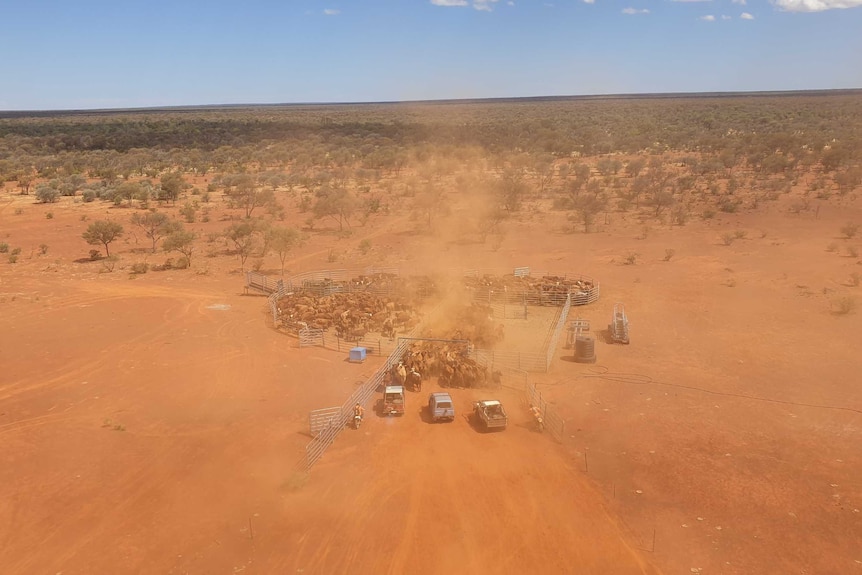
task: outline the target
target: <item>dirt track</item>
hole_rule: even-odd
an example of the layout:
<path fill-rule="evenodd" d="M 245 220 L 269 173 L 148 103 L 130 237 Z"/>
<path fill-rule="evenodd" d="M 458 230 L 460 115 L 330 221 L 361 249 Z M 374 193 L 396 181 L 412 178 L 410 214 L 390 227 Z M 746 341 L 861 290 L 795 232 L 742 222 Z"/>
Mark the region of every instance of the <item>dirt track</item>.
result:
<path fill-rule="evenodd" d="M 429 386 L 420 393 L 408 395 L 408 413 L 402 418 L 368 417 L 360 431 L 347 430 L 315 471 L 315 481 L 338 483 L 322 492 L 316 485 L 308 488 L 329 504 L 317 511 L 319 519 L 308 529 L 294 535 L 299 550 L 294 561 L 283 566 L 314 573 L 336 573 L 353 569 L 365 573 L 512 573 L 525 572 L 656 573 L 628 543 L 611 517 L 603 510 L 596 493 L 550 439 L 531 430 L 520 395 L 511 392 L 491 393 L 508 404 L 512 423 L 506 432 L 481 433 L 467 422 L 471 399 L 484 395 L 480 391 L 456 390 L 453 395 L 459 415 L 454 423 L 428 423 L 421 408 Z M 286 510 L 292 507 L 292 499 L 286 499 Z"/>

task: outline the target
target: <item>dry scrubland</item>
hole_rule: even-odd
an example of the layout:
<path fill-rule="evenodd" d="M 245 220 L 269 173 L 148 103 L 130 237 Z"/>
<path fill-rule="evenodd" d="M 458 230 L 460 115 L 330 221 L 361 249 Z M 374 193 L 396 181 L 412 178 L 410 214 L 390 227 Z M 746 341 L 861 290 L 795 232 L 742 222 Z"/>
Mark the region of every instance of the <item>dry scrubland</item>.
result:
<path fill-rule="evenodd" d="M 0 116 L 0 562 L 4 573 L 442 573 L 862 573 L 862 388 L 859 383 L 862 132 L 862 94 L 837 93 L 747 97 L 567 100 L 34 114 Z M 354 366 L 332 350 L 303 349 L 268 325 L 264 299 L 242 295 L 242 269 L 273 274 L 368 265 L 399 267 L 403 273 L 527 265 L 543 270 L 586 273 L 602 282 L 602 299 L 576 312 L 603 328 L 615 301 L 625 301 L 632 323 L 632 345 L 597 344 L 598 364 L 576 365 L 561 348 L 549 373 L 530 376 L 568 422 L 562 446 L 534 432 L 519 394 L 504 390 L 513 425 L 504 434 L 478 434 L 461 418 L 448 425 L 428 425 L 421 417 L 416 393 L 403 420 L 368 418 L 361 431 L 344 433 L 308 477 L 297 473 L 310 409 L 340 404 L 380 360 Z M 463 389 L 454 395 L 461 415 L 478 395 Z"/>

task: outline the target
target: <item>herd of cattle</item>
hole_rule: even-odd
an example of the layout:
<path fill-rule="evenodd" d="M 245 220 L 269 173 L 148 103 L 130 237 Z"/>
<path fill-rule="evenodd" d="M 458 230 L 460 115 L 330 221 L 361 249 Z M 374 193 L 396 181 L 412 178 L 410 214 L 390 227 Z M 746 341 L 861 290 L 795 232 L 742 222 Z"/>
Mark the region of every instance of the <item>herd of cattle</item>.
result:
<path fill-rule="evenodd" d="M 302 328 L 333 329 L 339 337 L 357 342 L 371 331 L 393 339 L 399 333 L 407 332 L 419 323 L 420 315 L 417 310 L 429 297 L 439 293 L 438 284 L 427 276 L 400 276 L 393 274 L 379 273 L 371 275 L 361 275 L 346 281 L 327 279 L 307 282 L 300 288 L 282 297 L 278 302 L 278 314 L 282 326 L 297 331 Z M 555 276 L 532 277 L 483 275 L 464 277 L 462 285 L 468 292 L 467 299 L 474 304 L 447 311 L 448 319 L 460 329 L 455 339 L 466 339 L 477 345 L 490 347 L 504 337 L 502 324 L 494 322 L 490 303 L 504 301 L 540 305 L 562 305 L 570 292 L 575 298 L 587 296 L 593 288 L 593 281 Z"/>
<path fill-rule="evenodd" d="M 469 342 L 448 342 L 421 340 L 410 343 L 410 347 L 404 352 L 399 363 L 392 366 L 389 373 L 388 384 L 404 385 L 414 391 L 421 391 L 422 381 L 436 376 L 441 387 L 473 388 L 501 386 L 501 371 L 492 371 L 478 363 L 469 357 Z"/>
<path fill-rule="evenodd" d="M 385 336 L 394 337 L 396 330 L 409 330 L 419 322 L 420 317 L 416 310 L 402 299 L 376 295 L 369 292 L 350 292 L 319 296 L 301 291 L 283 296 L 278 303 L 278 312 L 283 326 L 296 329 L 306 327 L 325 330 L 334 328 L 339 337 L 347 339 L 359 339 L 369 332 L 379 332 Z"/>
<path fill-rule="evenodd" d="M 466 289 L 472 292 L 475 299 L 498 302 L 519 303 L 523 302 L 534 305 L 562 305 L 570 292 L 575 299 L 587 298 L 595 286 L 592 280 L 580 278 L 576 279 L 549 275 L 539 277 L 507 275 L 502 276 L 483 275 L 464 277 L 464 285 Z"/>

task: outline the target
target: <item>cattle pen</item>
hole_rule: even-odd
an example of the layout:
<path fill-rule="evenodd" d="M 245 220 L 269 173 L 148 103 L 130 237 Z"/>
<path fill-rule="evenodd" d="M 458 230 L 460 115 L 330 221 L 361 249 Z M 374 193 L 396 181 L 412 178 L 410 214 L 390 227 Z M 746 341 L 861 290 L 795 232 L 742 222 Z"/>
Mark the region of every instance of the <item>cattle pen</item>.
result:
<path fill-rule="evenodd" d="M 365 405 L 409 349 L 412 341 L 432 341 L 422 337 L 427 317 L 401 332 L 375 335 L 366 333 L 359 337 L 345 337 L 319 325 L 315 326 L 294 317 L 286 317 L 279 304 L 288 296 L 302 294 L 310 298 L 324 298 L 340 294 L 367 294 L 387 298 L 396 297 L 400 280 L 409 281 L 394 267 L 311 271 L 277 280 L 256 272 L 246 273 L 246 290 L 266 294 L 273 328 L 296 338 L 300 347 L 315 346 L 341 351 L 360 346 L 375 354 L 386 357 L 384 364 L 371 376 L 340 406 L 312 412 L 309 417 L 312 438 L 298 467 L 307 472 L 317 462 L 352 417 L 352 405 Z M 493 318 L 514 320 L 528 317 L 531 308 L 556 308 L 540 350 L 486 348 L 468 344 L 465 348 L 465 358 L 484 369 L 503 376 L 507 386 L 523 391 L 531 400 L 536 391 L 527 384 L 528 372 L 547 372 L 557 350 L 571 307 L 591 304 L 599 299 L 600 285 L 591 277 L 568 273 L 533 272 L 527 267 L 519 267 L 512 272 L 497 270 L 452 270 L 446 277 L 460 278 L 465 300 L 485 307 Z M 414 298 L 434 307 L 434 295 L 439 296 L 433 281 L 423 275 L 421 280 L 412 280 Z"/>

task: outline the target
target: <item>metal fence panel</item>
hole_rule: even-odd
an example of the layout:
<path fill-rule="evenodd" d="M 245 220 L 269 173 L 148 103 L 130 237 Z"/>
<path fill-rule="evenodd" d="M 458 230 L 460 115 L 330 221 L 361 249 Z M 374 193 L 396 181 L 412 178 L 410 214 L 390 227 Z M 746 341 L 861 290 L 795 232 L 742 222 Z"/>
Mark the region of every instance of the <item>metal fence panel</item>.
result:
<path fill-rule="evenodd" d="M 333 407 L 315 410 L 311 411 L 309 415 L 309 432 L 314 437 L 325 428 L 330 427 L 340 420 L 341 406 Z"/>
<path fill-rule="evenodd" d="M 557 323 L 548 344 L 546 358 L 546 370 L 549 369 L 558 346 L 560 338 L 563 332 L 572 303 L 571 302 L 571 294 L 567 298 L 566 302 L 560 312 Z"/>
<path fill-rule="evenodd" d="M 537 390 L 535 384 L 527 384 L 526 391 L 527 400 L 530 406 L 538 407 L 543 419 L 545 431 L 551 434 L 557 441 L 562 442 L 565 430 L 565 422 L 556 410 L 544 400 L 541 393 Z"/>
<path fill-rule="evenodd" d="M 307 347 L 319 345 L 324 345 L 324 330 L 312 328 L 301 328 L 298 333 L 299 337 L 299 347 Z"/>

